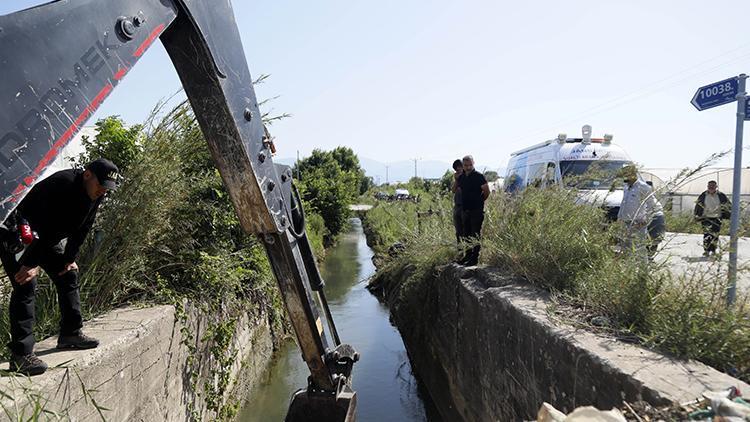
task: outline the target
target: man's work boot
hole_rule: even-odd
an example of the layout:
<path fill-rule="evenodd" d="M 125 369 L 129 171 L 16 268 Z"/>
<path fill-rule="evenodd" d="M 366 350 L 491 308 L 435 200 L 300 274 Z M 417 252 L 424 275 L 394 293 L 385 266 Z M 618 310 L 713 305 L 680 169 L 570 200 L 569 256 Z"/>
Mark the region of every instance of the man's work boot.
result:
<path fill-rule="evenodd" d="M 85 335 L 79 331 L 78 333 L 71 335 L 60 335 L 58 338 L 57 349 L 78 349 L 78 350 L 95 348 L 99 345 L 99 341 L 96 339 Z"/>
<path fill-rule="evenodd" d="M 38 358 L 35 354 L 32 353 L 27 355 L 20 355 L 12 354 L 12 356 L 9 365 L 9 371 L 23 374 L 28 376 L 39 375 L 43 373 L 47 370 L 48 366 L 45 362 Z"/>

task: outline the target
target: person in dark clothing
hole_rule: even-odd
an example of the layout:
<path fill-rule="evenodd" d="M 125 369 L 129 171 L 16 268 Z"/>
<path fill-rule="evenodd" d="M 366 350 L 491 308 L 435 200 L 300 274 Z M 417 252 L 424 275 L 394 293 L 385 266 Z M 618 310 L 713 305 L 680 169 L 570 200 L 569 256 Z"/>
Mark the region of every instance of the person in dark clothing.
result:
<path fill-rule="evenodd" d="M 698 198 L 694 210 L 694 216 L 703 225 L 704 238 L 703 242 L 704 256 L 708 256 L 716 251 L 723 218 L 729 220 L 731 212 L 731 203 L 725 194 L 719 191 L 716 181 L 709 181 L 706 189 Z"/>
<path fill-rule="evenodd" d="M 481 229 L 484 218 L 484 203 L 490 194 L 489 185 L 483 174 L 474 169 L 474 161 L 472 156 L 469 155 L 464 157 L 462 161 L 464 172 L 454 181 L 453 192 L 461 192 L 463 210 L 462 214 L 463 232 L 463 238 L 467 240 L 478 240 L 481 233 Z M 478 244 L 467 250 L 464 257 L 458 262 L 463 265 L 477 265 L 480 251 L 480 245 Z"/>
<path fill-rule="evenodd" d="M 454 193 L 453 220 L 457 241 L 460 242 L 463 232 L 462 198 L 460 190 L 456 190 Z M 457 158 L 453 163 L 452 167 L 454 171 L 454 180 L 457 180 L 463 173 L 463 165 L 461 160 Z"/>
<path fill-rule="evenodd" d="M 29 375 L 42 374 L 48 366 L 33 353 L 34 343 L 33 326 L 35 318 L 35 292 L 39 266 L 45 271 L 56 286 L 61 316 L 57 349 L 85 349 L 97 347 L 99 341 L 81 333 L 82 322 L 78 284 L 78 268 L 76 261 L 79 250 L 94 222 L 96 214 L 106 192 L 117 187 L 118 168 L 107 159 L 97 159 L 86 166 L 86 170 L 74 169 L 59 171 L 36 184 L 4 223 L 0 235 L 3 241 L 0 247 L 0 258 L 13 287 L 9 305 L 11 340 L 8 345 L 12 355 L 9 370 Z M 27 242 L 23 241 L 24 232 L 30 234 L 32 229 L 38 235 Z M 62 247 L 63 238 L 67 240 Z"/>

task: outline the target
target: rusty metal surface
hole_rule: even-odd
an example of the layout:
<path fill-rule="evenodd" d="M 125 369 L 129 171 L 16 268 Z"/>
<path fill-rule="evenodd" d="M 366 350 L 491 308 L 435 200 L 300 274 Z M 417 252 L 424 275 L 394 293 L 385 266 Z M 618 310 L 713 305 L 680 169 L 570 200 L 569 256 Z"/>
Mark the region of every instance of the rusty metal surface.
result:
<path fill-rule="evenodd" d="M 208 144 L 214 161 L 220 172 L 237 212 L 243 229 L 251 233 L 280 233 L 288 228 L 288 218 L 283 219 L 285 203 L 280 187 L 280 177 L 274 165 L 268 145 L 263 142 L 265 133 L 257 101 L 239 33 L 229 0 L 179 0 L 180 13 L 177 19 L 160 38 L 176 69 Z"/>

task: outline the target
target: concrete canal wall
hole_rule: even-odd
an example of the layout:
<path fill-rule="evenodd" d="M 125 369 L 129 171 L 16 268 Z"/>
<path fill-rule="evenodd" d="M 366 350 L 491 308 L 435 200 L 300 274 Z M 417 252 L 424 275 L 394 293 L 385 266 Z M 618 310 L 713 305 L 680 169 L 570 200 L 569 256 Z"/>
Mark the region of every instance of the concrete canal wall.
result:
<path fill-rule="evenodd" d="M 56 337 L 37 343 L 36 353 L 51 366 L 45 374 L 31 378 L 19 377 L 4 377 L 0 379 L 0 389 L 4 393 L 0 403 L 3 417 L 15 420 L 27 420 L 42 410 L 48 413 L 40 419 L 91 420 L 123 421 L 185 421 L 191 411 L 198 420 L 215 420 L 216 399 L 224 404 L 229 399 L 242 399 L 265 372 L 271 359 L 273 348 L 272 331 L 266 314 L 244 315 L 231 327 L 231 343 L 227 349 L 230 368 L 221 368 L 222 363 L 211 350 L 215 336 L 208 314 L 187 306 L 185 312 L 176 312 L 174 306 L 156 306 L 141 309 L 129 308 L 115 310 L 86 324 L 86 333 L 100 339 L 100 348 L 86 351 L 55 351 Z M 229 374 L 228 387 L 223 397 L 213 397 L 205 391 L 206 385 L 219 385 L 222 372 Z"/>
<path fill-rule="evenodd" d="M 580 330 L 551 319 L 548 313 L 549 299 L 547 294 L 490 269 L 462 267 L 452 264 L 441 268 L 424 284 L 405 293 L 399 279 L 378 285 L 377 277 L 371 288 L 377 294 L 383 295 L 391 307 L 393 320 L 402 334 L 413 368 L 425 385 L 445 420 L 481 421 L 535 419 L 538 408 L 544 400 L 567 412 L 580 405 L 592 405 L 606 409 L 620 405 L 624 399 L 630 402 L 643 400 L 655 405 L 693 400 L 707 389 L 723 389 L 733 385 L 750 392 L 750 386 L 697 362 L 678 361 L 636 346 Z"/>

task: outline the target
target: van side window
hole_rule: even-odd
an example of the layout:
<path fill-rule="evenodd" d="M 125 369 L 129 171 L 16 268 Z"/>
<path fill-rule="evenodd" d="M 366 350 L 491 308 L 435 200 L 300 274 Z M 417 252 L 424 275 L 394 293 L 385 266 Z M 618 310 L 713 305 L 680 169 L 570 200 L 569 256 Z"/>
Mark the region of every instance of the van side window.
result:
<path fill-rule="evenodd" d="M 530 164 L 529 166 L 528 173 L 529 185 L 536 187 L 542 187 L 545 176 L 546 167 L 546 163 L 539 163 L 535 164 Z"/>

